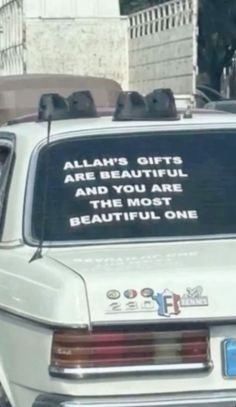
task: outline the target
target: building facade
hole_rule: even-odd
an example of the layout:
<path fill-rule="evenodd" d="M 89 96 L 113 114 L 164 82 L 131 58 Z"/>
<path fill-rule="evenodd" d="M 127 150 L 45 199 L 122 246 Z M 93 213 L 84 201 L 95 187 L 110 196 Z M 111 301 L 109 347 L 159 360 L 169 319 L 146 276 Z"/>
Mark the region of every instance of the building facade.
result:
<path fill-rule="evenodd" d="M 0 0 L 0 74 L 5 75 L 28 73 L 62 73 L 97 76 L 105 76 L 115 80 L 127 88 L 128 68 L 128 21 L 126 17 L 120 17 L 119 0 L 87 0 Z"/>

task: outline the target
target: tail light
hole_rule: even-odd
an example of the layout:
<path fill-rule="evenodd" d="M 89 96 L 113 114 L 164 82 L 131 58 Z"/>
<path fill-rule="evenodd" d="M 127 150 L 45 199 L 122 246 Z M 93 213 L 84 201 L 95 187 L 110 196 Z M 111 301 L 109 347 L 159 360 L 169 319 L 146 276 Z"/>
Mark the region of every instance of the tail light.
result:
<path fill-rule="evenodd" d="M 85 332 L 77 330 L 70 330 L 66 331 L 58 331 L 54 333 L 53 338 L 50 373 L 68 371 L 72 372 L 78 368 L 82 375 L 84 369 L 86 373 L 93 372 L 95 368 L 102 372 L 131 371 L 134 366 L 136 371 L 166 371 L 178 368 L 182 370 L 195 369 L 206 369 L 210 363 L 208 332 L 207 330 L 175 331 L 159 332 L 154 330 L 140 331 L 136 330 L 132 331 L 103 331 Z"/>

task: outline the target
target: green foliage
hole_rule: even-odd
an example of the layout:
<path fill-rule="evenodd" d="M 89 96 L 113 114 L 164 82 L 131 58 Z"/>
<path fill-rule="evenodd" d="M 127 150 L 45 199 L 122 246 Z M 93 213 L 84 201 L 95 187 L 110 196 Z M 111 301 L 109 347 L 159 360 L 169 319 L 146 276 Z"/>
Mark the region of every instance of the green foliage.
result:
<path fill-rule="evenodd" d="M 230 65 L 236 49 L 236 0 L 200 0 L 199 9 L 199 32 L 198 55 L 198 62 L 200 73 L 207 73 L 209 78 L 210 85 L 218 89 L 220 88 L 220 79 L 224 68 Z"/>

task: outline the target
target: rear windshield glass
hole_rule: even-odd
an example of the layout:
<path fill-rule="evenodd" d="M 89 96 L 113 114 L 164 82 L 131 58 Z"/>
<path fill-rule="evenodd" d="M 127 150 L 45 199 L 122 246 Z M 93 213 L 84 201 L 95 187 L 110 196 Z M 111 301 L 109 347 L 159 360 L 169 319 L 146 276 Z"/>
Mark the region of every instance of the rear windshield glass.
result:
<path fill-rule="evenodd" d="M 92 138 L 74 138 L 56 142 L 42 148 L 39 154 L 34 184 L 31 223 L 31 236 L 35 239 L 41 238 L 43 229 L 43 240 L 57 242 L 113 240 L 119 239 L 166 238 L 192 238 L 197 236 L 234 234 L 236 230 L 236 135 L 231 132 L 219 131 L 220 132 L 155 133 L 124 135 L 116 135 Z"/>

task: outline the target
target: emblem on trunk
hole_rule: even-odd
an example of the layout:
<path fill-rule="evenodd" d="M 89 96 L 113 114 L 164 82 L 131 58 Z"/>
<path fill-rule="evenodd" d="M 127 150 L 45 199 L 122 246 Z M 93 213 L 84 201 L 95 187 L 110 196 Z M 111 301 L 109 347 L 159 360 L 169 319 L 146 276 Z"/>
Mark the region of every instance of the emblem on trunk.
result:
<path fill-rule="evenodd" d="M 180 303 L 181 299 L 180 295 L 178 295 L 174 293 L 167 289 L 165 289 L 163 293 L 157 293 L 157 294 L 153 296 L 153 300 L 157 302 L 158 308 L 158 315 L 161 316 L 169 317 L 172 315 L 178 315 L 180 312 Z"/>
<path fill-rule="evenodd" d="M 141 295 L 145 298 L 150 298 L 150 297 L 152 298 L 154 294 L 154 290 L 150 288 L 145 288 L 141 290 Z"/>
<path fill-rule="evenodd" d="M 197 286 L 193 288 L 187 287 L 184 294 L 178 294 L 166 288 L 163 292 L 158 292 L 149 287 L 146 287 L 140 290 L 136 289 L 128 289 L 124 291 L 122 296 L 121 291 L 114 289 L 109 290 L 106 295 L 112 301 L 109 305 L 106 313 L 139 313 L 137 312 L 156 313 L 162 317 L 169 317 L 178 315 L 187 308 L 200 307 L 207 307 L 209 304 L 208 296 L 203 294 L 203 286 Z M 118 298 L 120 302 L 117 302 Z"/>
<path fill-rule="evenodd" d="M 114 289 L 113 290 L 109 290 L 107 293 L 107 298 L 112 300 L 116 300 L 120 298 L 121 295 L 119 291 Z"/>
<path fill-rule="evenodd" d="M 191 307 L 208 306 L 208 297 L 204 295 L 203 294 L 203 288 L 200 286 L 198 286 L 194 288 L 189 288 L 189 287 L 185 290 L 188 292 L 184 294 L 181 299 L 181 307 Z"/>
<path fill-rule="evenodd" d="M 138 296 L 136 295 L 138 294 L 136 290 L 132 289 L 129 289 L 124 292 L 124 297 L 128 299 L 132 299 Z"/>

